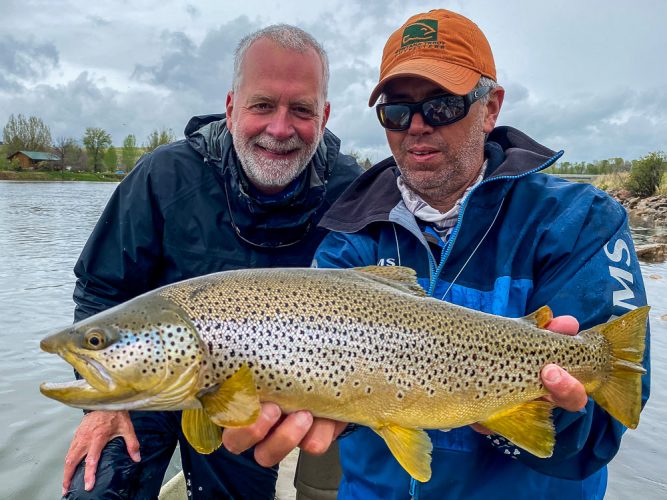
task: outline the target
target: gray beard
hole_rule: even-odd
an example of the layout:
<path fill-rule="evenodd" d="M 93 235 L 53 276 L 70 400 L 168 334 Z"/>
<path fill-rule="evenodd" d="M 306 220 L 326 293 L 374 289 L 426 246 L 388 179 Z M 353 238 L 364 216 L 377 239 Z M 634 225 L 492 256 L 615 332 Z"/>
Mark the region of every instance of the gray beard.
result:
<path fill-rule="evenodd" d="M 303 172 L 313 156 L 321 138 L 321 133 L 311 145 L 307 144 L 296 135 L 285 141 L 279 141 L 264 132 L 249 139 L 233 131 L 232 136 L 234 146 L 244 172 L 252 183 L 258 187 L 285 187 Z M 298 150 L 295 157 L 287 159 L 269 160 L 254 150 L 255 145 L 277 152 L 282 152 Z"/>

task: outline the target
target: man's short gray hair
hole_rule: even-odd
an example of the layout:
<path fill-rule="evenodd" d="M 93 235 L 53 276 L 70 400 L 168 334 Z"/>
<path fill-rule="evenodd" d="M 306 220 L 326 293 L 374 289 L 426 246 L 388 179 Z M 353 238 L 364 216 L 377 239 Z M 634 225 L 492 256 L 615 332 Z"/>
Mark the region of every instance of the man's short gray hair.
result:
<path fill-rule="evenodd" d="M 311 49 L 315 50 L 319 56 L 322 64 L 322 93 L 325 101 L 327 97 L 329 77 L 329 65 L 327 53 L 322 46 L 312 35 L 297 27 L 285 24 L 275 24 L 252 33 L 244 37 L 239 43 L 235 51 L 234 72 L 232 86 L 234 93 L 238 90 L 242 76 L 241 69 L 247 51 L 255 41 L 265 38 L 270 40 L 283 48 L 303 53 Z"/>
<path fill-rule="evenodd" d="M 483 87 L 491 87 L 491 90 L 500 86 L 497 82 L 490 78 L 483 76 L 481 76 L 478 82 L 474 88 L 475 89 Z M 491 92 L 489 92 L 479 99 L 480 103 L 483 105 L 487 104 L 491 96 Z"/>

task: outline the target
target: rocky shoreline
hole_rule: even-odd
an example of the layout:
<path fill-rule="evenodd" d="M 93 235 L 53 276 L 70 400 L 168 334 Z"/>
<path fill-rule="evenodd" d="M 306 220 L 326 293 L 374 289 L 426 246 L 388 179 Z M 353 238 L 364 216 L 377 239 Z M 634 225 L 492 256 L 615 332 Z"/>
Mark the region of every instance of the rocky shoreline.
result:
<path fill-rule="evenodd" d="M 639 259 L 646 262 L 664 262 L 667 258 L 667 195 L 659 195 L 643 198 L 632 196 L 628 191 L 622 190 L 608 192 L 628 211 L 632 227 L 634 221 L 639 225 L 647 226 L 653 229 L 652 234 L 647 241 L 637 242 L 636 249 Z"/>

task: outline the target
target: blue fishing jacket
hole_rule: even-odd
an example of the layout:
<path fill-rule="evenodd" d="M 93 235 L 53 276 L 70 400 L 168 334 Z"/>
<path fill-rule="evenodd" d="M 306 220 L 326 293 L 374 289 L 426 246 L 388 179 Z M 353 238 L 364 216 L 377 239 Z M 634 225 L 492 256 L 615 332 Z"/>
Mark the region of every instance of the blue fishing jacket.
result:
<path fill-rule="evenodd" d="M 521 317 L 546 304 L 558 315 L 573 314 L 584 330 L 647 303 L 644 288 L 624 209 L 606 194 L 589 185 L 572 183 L 540 172 L 561 157 L 514 128 L 498 127 L 490 134 L 484 150 L 488 161 L 485 179 L 464 198 L 456 226 L 445 244 L 425 223 L 416 220 L 404 205 L 395 181 L 399 173 L 391 157 L 358 177 L 319 223 L 330 232 L 316 252 L 316 266 L 343 268 L 371 265 L 400 265 L 415 268 L 420 284 L 434 297 L 480 311 L 510 317 Z M 369 429 L 361 427 L 339 440 L 343 476 L 339 489 L 339 498 L 435 498 L 440 499 L 603 498 L 607 480 L 606 465 L 617 452 L 625 428 L 591 400 L 579 413 L 555 409 L 556 445 L 552 458 L 539 459 L 496 435 L 484 436 L 466 426 L 446 432 L 428 431 L 433 443 L 431 481 L 424 483 L 414 482 L 393 457 L 382 439 Z M 649 397 L 649 373 L 642 378 L 642 403 Z M 648 331 L 644 365 L 649 370 Z"/>

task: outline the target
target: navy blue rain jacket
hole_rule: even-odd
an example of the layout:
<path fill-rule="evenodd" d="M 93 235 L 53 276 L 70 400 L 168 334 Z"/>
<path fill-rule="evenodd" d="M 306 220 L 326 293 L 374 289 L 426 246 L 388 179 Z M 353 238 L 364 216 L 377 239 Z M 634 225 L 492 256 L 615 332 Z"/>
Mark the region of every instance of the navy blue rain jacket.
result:
<path fill-rule="evenodd" d="M 563 153 L 554 153 L 513 128 L 499 126 L 490 134 L 484 151 L 488 161 L 485 179 L 471 191 L 462 204 L 457 224 L 446 244 L 406 209 L 395 182 L 399 173 L 392 158 L 373 167 L 354 182 L 320 222 L 330 232 L 316 252 L 317 266 L 343 268 L 371 265 L 400 265 L 414 268 L 424 289 L 436 298 L 496 315 L 518 318 L 548 304 L 556 315 L 573 314 L 584 330 L 646 303 L 644 288 L 624 209 L 604 193 L 589 185 L 572 183 L 538 172 L 554 163 Z M 372 430 L 362 427 L 339 440 L 343 475 L 338 498 L 400 498 L 469 499 L 602 498 L 606 487 L 606 465 L 617 452 L 625 427 L 590 400 L 580 413 L 555 409 L 556 445 L 552 458 L 540 459 L 514 446 L 499 436 L 484 436 L 465 426 L 448 432 L 428 431 L 433 443 L 432 479 L 424 484 L 413 482 L 392 456 L 383 441 Z M 649 398 L 649 374 L 643 377 L 643 402 Z M 644 366 L 649 369 L 648 332 Z"/>

